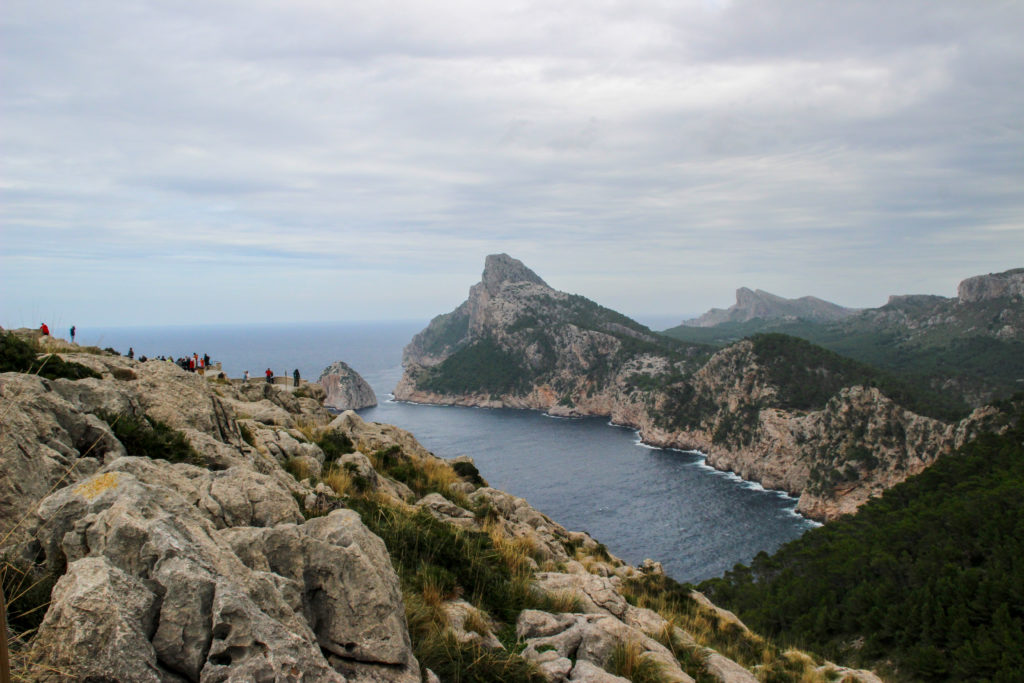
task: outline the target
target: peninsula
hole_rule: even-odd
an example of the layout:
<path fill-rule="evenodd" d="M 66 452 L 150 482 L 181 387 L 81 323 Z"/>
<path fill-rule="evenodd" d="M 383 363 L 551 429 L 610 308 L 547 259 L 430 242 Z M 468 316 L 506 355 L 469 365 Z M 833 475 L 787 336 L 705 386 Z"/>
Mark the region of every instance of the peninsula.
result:
<path fill-rule="evenodd" d="M 404 374 L 394 392 L 396 399 L 426 403 L 535 409 L 559 416 L 599 415 L 638 430 L 645 444 L 705 452 L 708 464 L 798 496 L 800 512 L 824 520 L 854 511 L 867 500 L 925 468 L 1001 418 L 999 409 L 987 404 L 960 415 L 945 395 L 824 349 L 805 340 L 781 334 L 760 334 L 720 347 L 667 337 L 581 296 L 557 291 L 517 259 L 504 254 L 487 256 L 481 281 L 471 287 L 467 300 L 452 312 L 437 317 L 405 347 Z M 1014 285 L 1002 284 L 997 291 L 1009 293 L 1014 311 L 1023 307 Z M 990 289 L 976 283 L 966 287 L 975 299 Z"/>

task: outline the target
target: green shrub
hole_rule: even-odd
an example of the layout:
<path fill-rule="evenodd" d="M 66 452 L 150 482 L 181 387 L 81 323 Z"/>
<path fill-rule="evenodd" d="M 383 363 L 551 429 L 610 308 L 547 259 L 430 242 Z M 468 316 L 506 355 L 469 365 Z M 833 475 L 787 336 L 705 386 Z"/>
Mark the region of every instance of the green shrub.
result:
<path fill-rule="evenodd" d="M 55 354 L 48 354 L 40 358 L 35 347 L 31 344 L 12 333 L 0 333 L 0 372 L 18 372 L 35 374 L 48 379 L 64 378 L 74 380 L 86 378 L 100 378 L 99 374 L 80 364 L 65 361 Z"/>
<path fill-rule="evenodd" d="M 342 455 L 356 451 L 354 445 L 350 438 L 342 432 L 335 430 L 329 430 L 322 433 L 316 443 L 324 453 L 325 457 L 325 464 L 330 463 L 336 460 Z"/>
<path fill-rule="evenodd" d="M 466 461 L 458 461 L 452 464 L 452 468 L 459 477 L 467 480 L 477 486 L 486 486 L 487 482 L 482 478 L 478 470 L 473 463 Z"/>
<path fill-rule="evenodd" d="M 508 651 L 485 648 L 475 644 L 458 642 L 453 633 L 434 629 L 423 636 L 415 639 L 414 652 L 422 667 L 431 669 L 446 683 L 542 683 L 547 680 L 532 664 L 516 654 Z"/>
<path fill-rule="evenodd" d="M 449 574 L 438 572 L 439 576 L 453 575 L 459 592 L 468 600 L 501 620 L 513 622 L 522 609 L 535 607 L 541 599 L 530 590 L 529 583 L 514 575 L 486 533 L 460 529 L 436 519 L 424 510 L 410 512 L 363 498 L 350 498 L 347 504 L 359 513 L 365 525 L 383 540 L 389 551 L 393 563 L 404 585 L 419 586 L 417 577 L 433 566 Z"/>
<path fill-rule="evenodd" d="M 1024 584 L 1024 496 L 1024 411 L 1017 405 L 1014 425 L 1002 435 L 984 434 L 951 455 L 941 457 L 931 467 L 869 501 L 855 515 L 840 518 L 780 548 L 774 555 L 759 554 L 748 567 L 739 564 L 723 578 L 706 582 L 700 586 L 716 603 L 738 612 L 746 622 L 761 632 L 858 666 L 890 660 L 907 680 L 1012 680 L 1024 667 L 1024 613 L 1021 588 Z"/>
<path fill-rule="evenodd" d="M 117 416 L 101 412 L 97 415 L 106 421 L 129 455 L 142 456 L 174 462 L 184 462 L 199 466 L 208 467 L 206 459 L 193 449 L 182 433 L 157 420 L 146 415 L 138 416 L 126 413 Z"/>

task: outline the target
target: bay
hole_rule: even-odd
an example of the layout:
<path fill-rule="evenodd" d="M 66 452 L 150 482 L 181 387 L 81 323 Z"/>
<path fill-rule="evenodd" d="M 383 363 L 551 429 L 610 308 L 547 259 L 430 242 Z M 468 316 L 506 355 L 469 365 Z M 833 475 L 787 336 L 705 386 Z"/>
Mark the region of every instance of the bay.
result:
<path fill-rule="evenodd" d="M 771 552 L 816 524 L 795 513 L 795 499 L 706 466 L 702 454 L 644 447 L 632 430 L 611 426 L 603 418 L 559 419 L 528 411 L 414 405 L 390 400 L 390 394 L 401 375 L 401 350 L 427 320 L 398 322 L 106 328 L 79 330 L 78 342 L 126 351 L 130 345 L 138 356 L 210 354 L 230 377 L 239 377 L 245 369 L 258 378 L 266 367 L 286 376 L 297 367 L 304 378 L 314 381 L 328 364 L 342 359 L 363 375 L 377 393 L 380 406 L 360 411 L 364 419 L 397 425 L 412 432 L 425 447 L 443 458 L 470 455 L 490 485 L 522 497 L 567 528 L 588 531 L 614 554 L 634 564 L 648 557 L 660 561 L 673 579 L 695 582 L 720 575 L 739 562 L 747 563 L 760 551 Z"/>

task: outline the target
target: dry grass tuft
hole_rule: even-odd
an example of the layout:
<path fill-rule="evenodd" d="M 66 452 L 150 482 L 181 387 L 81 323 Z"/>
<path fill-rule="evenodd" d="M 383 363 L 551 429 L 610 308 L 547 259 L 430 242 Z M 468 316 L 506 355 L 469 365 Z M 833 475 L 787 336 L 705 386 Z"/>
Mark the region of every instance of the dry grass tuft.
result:
<path fill-rule="evenodd" d="M 352 475 L 348 470 L 342 467 L 332 466 L 325 471 L 322 477 L 322 481 L 332 488 L 339 497 L 352 495 L 356 489 Z"/>

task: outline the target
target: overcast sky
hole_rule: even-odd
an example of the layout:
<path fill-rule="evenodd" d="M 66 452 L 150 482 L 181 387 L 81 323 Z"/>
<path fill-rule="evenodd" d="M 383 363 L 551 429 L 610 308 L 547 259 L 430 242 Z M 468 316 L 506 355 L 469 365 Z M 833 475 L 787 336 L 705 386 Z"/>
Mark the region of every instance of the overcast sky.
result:
<path fill-rule="evenodd" d="M 507 251 L 554 285 L 628 314 L 688 315 L 731 305 L 736 287 L 761 288 L 789 298 L 811 294 L 850 306 L 879 306 L 893 293 L 953 294 L 960 278 L 1024 266 L 1024 2 L 845 2 L 685 0 L 442 2 L 4 0 L 0 19 L 0 326 L 316 321 L 427 318 L 455 307 L 479 278 L 485 255 Z"/>

